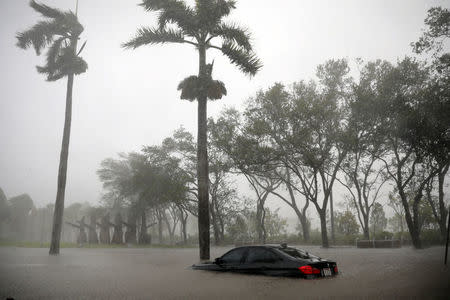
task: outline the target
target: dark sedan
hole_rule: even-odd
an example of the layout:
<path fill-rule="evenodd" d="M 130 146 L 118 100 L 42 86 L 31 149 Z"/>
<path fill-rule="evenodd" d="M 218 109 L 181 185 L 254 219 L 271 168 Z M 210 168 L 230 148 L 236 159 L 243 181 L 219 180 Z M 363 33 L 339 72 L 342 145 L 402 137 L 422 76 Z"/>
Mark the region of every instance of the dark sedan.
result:
<path fill-rule="evenodd" d="M 275 276 L 292 276 L 310 278 L 334 276 L 338 274 L 338 270 L 336 262 L 324 259 L 311 254 L 306 251 L 283 244 L 279 246 L 266 245 L 260 246 L 247 246 L 235 248 L 229 251 L 222 256 L 214 260 L 214 262 L 209 262 L 193 265 L 192 268 L 200 270 L 223 271 L 245 273 L 270 275 Z"/>

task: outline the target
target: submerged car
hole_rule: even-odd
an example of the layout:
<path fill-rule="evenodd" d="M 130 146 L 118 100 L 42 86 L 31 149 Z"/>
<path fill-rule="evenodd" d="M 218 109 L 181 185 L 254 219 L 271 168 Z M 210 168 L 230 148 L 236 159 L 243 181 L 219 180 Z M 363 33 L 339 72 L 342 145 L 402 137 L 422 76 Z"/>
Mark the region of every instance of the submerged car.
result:
<path fill-rule="evenodd" d="M 282 244 L 280 245 L 246 246 L 234 248 L 212 262 L 207 262 L 193 265 L 192 268 L 198 270 L 223 271 L 253 274 L 261 274 L 275 276 L 291 276 L 308 278 L 327 277 L 339 274 L 336 262 L 324 259 L 311 254 L 306 251 Z"/>

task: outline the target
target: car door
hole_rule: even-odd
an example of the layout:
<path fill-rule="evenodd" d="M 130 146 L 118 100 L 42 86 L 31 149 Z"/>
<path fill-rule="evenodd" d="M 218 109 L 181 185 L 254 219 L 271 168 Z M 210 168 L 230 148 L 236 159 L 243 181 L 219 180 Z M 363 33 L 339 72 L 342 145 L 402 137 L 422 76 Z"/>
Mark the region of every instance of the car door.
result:
<path fill-rule="evenodd" d="M 241 266 L 244 261 L 245 256 L 247 252 L 247 248 L 245 247 L 239 247 L 241 248 L 236 248 L 231 250 L 225 254 L 220 258 L 220 265 L 224 270 L 225 271 L 229 271 L 236 272 L 240 271 Z"/>
<path fill-rule="evenodd" d="M 283 260 L 269 249 L 261 247 L 250 247 L 246 256 L 246 258 L 242 266 L 243 271 L 247 273 L 264 274 L 270 274 L 275 270 L 279 269 L 279 263 Z"/>

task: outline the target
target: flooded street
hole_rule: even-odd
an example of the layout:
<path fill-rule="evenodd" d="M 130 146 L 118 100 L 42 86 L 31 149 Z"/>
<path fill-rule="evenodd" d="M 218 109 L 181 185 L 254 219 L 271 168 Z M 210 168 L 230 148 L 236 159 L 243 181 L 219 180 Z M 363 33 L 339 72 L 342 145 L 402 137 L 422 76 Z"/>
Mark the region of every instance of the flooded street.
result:
<path fill-rule="evenodd" d="M 13 297 L 17 299 L 195 299 L 286 299 L 334 297 L 343 298 L 396 298 L 400 297 L 429 298 L 446 298 L 450 292 L 450 270 L 443 266 L 444 247 L 436 247 L 420 250 L 410 248 L 394 249 L 371 249 L 337 248 L 323 249 L 319 247 L 309 246 L 303 248 L 322 257 L 337 261 L 341 274 L 334 278 L 328 279 L 310 280 L 249 275 L 218 273 L 192 270 L 188 267 L 197 261 L 198 249 L 164 249 L 160 248 L 124 249 L 63 249 L 59 257 L 49 257 L 46 249 L 39 249 L 4 247 L 0 249 L 0 298 Z M 230 248 L 224 247 L 212 248 L 212 257 L 220 256 Z"/>

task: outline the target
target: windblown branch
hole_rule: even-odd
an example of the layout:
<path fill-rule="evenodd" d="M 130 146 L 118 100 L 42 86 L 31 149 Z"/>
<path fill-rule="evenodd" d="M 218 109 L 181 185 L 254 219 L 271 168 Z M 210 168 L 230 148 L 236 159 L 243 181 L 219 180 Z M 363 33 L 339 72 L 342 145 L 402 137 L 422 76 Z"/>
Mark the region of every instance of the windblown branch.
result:
<path fill-rule="evenodd" d="M 148 28 L 142 27 L 144 28 L 139 29 L 135 37 L 126 43 L 122 44 L 122 47 L 129 49 L 135 49 L 141 46 L 152 44 L 177 43 L 185 43 L 184 36 L 181 30 L 167 29 L 160 29 Z"/>
<path fill-rule="evenodd" d="M 222 53 L 228 57 L 230 61 L 234 64 L 243 72 L 252 76 L 254 76 L 262 66 L 262 64 L 255 54 L 249 51 L 246 51 L 232 43 L 228 42 L 224 42 L 221 49 Z"/>

